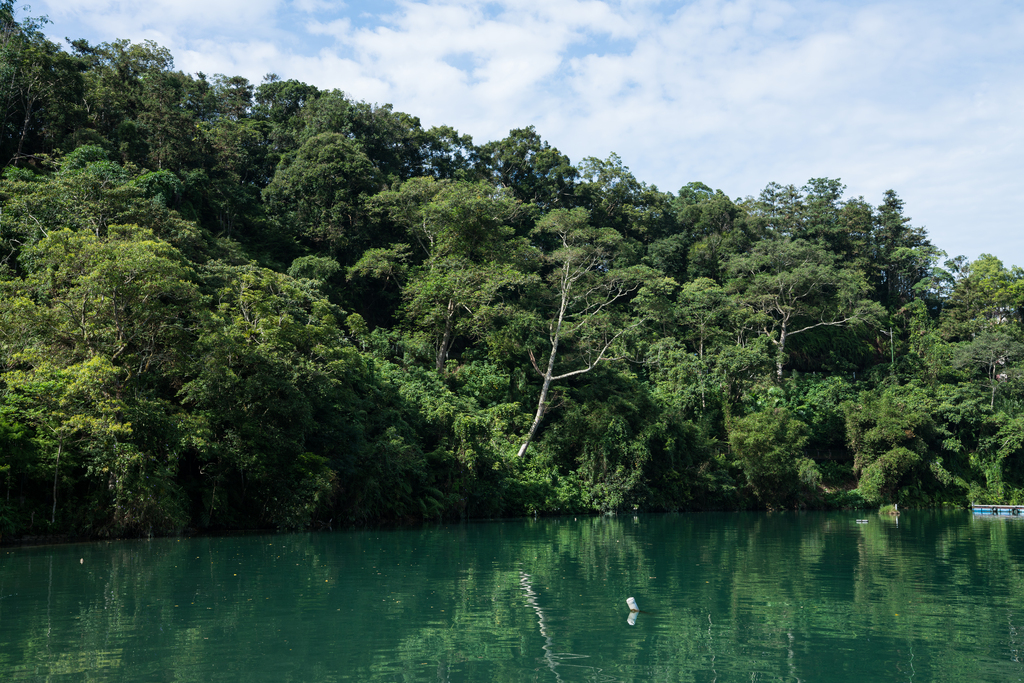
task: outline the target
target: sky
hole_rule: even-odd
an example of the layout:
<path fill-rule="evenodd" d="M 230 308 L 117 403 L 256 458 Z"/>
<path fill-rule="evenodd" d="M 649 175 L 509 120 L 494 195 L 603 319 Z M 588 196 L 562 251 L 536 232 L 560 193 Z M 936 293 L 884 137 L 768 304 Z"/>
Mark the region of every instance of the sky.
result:
<path fill-rule="evenodd" d="M 541 136 L 575 161 L 617 154 L 639 180 L 671 192 L 698 180 L 735 198 L 758 194 L 769 182 L 801 186 L 813 177 L 841 178 L 849 196 L 880 204 L 884 190 L 894 189 L 905 202 L 905 212 L 948 256 L 994 254 L 1008 267 L 1024 261 L 1024 131 L 1024 2 L 958 1 L 843 2 L 763 0 L 661 2 L 654 0 L 398 0 L 359 1 L 307 0 L 32 0 L 21 16 L 47 16 L 50 39 L 155 41 L 171 50 L 177 70 L 243 76 L 258 84 L 267 73 L 344 91 L 356 100 L 385 104 L 419 117 L 424 126 L 450 125 L 480 144 L 505 137 L 511 129 L 534 125 Z"/>

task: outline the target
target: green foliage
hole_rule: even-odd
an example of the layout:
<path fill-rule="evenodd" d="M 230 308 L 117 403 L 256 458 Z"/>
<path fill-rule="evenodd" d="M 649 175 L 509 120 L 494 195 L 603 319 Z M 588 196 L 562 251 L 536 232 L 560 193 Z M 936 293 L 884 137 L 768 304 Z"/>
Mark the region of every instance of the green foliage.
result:
<path fill-rule="evenodd" d="M 820 482 L 820 474 L 813 462 L 803 456 L 803 449 L 807 442 L 806 425 L 783 407 L 749 414 L 729 425 L 729 442 L 734 457 L 744 473 L 747 484 L 760 502 L 770 508 L 788 507 L 793 504 L 800 489 L 804 487 L 814 489 Z"/>
<path fill-rule="evenodd" d="M 484 176 L 496 186 L 509 189 L 518 200 L 537 205 L 545 210 L 570 206 L 578 172 L 564 155 L 541 139 L 533 126 L 512 130 L 506 139 L 485 144 L 479 149 L 479 167 Z"/>
<path fill-rule="evenodd" d="M 816 449 L 841 450 L 846 449 L 843 404 L 856 398 L 856 392 L 850 380 L 842 376 L 803 375 L 795 378 L 787 388 L 788 399 L 787 404 L 796 416 L 807 424 L 808 447 L 812 450 Z"/>
<path fill-rule="evenodd" d="M 616 253 L 623 243 L 622 236 L 611 228 L 598 228 L 590 225 L 588 211 L 578 208 L 570 210 L 557 209 L 540 221 L 532 233 L 534 239 L 549 249 L 542 260 L 544 286 L 538 293 L 541 313 L 536 320 L 543 320 L 547 328 L 547 341 L 537 341 L 545 349 L 539 363 L 532 350 L 528 350 L 532 365 L 542 381 L 534 419 L 517 455 L 523 457 L 540 424 L 547 407 L 547 396 L 553 383 L 581 376 L 606 363 L 626 358 L 629 346 L 649 317 L 642 307 L 631 309 L 627 304 L 644 286 L 657 281 L 657 274 L 643 266 L 613 268 Z"/>
<path fill-rule="evenodd" d="M 923 229 L 911 226 L 909 218 L 903 215 L 904 203 L 893 189 L 884 193 L 883 202 L 877 209 L 874 222 L 873 249 L 870 255 L 873 271 L 872 276 L 880 299 L 886 304 L 894 308 L 915 298 L 917 285 L 926 279 L 933 264 L 944 254 L 930 243 Z"/>
<path fill-rule="evenodd" d="M 84 83 L 79 65 L 74 57 L 64 52 L 61 46 L 46 39 L 40 29 L 49 21 L 45 18 L 26 18 L 19 22 L 15 19 L 13 2 L 5 2 L 0 5 L 0 108 L 3 114 L 0 130 L 0 160 L 4 164 L 26 165 L 35 163 L 45 155 L 51 155 L 58 149 L 75 144 L 78 130 L 85 121 L 86 115 L 83 99 Z"/>
<path fill-rule="evenodd" d="M 592 505 L 600 510 L 616 510 L 639 504 L 644 471 L 651 457 L 649 439 L 644 417 L 657 410 L 644 387 L 638 386 L 633 378 L 616 374 L 595 379 L 575 394 L 579 399 L 566 397 L 561 419 L 545 431 L 544 447 L 562 472 L 575 471 L 580 478 L 589 484 Z"/>
<path fill-rule="evenodd" d="M 380 189 L 383 183 L 379 173 L 357 142 L 339 133 L 321 133 L 305 141 L 294 156 L 283 161 L 263 194 L 268 206 L 285 220 L 289 229 L 295 231 L 298 237 L 314 247 L 327 248 L 349 258 L 371 244 L 360 230 L 365 200 Z"/>
<path fill-rule="evenodd" d="M 60 490 L 75 483 L 83 470 L 89 474 L 102 472 L 116 451 L 118 442 L 132 434 L 131 425 L 122 419 L 124 403 L 118 396 L 119 371 L 105 358 L 99 355 L 69 366 L 57 363 L 33 350 L 16 355 L 13 359 L 19 369 L 5 373 L 4 412 L 34 429 L 33 442 L 41 460 L 35 465 L 41 473 L 52 474 L 52 502 L 50 523 L 55 525 Z"/>
<path fill-rule="evenodd" d="M 691 183 L 682 188 L 674 204 L 676 219 L 683 231 L 666 239 L 662 244 L 678 251 L 677 259 L 683 258 L 682 249 L 687 248 L 686 260 L 689 277 L 695 279 L 703 277 L 723 283 L 725 274 L 724 263 L 730 256 L 743 250 L 749 245 L 750 239 L 744 220 L 744 211 L 719 190 L 714 192 L 702 183 Z M 667 272 L 678 279 L 684 271 L 679 266 Z"/>
<path fill-rule="evenodd" d="M 648 243 L 673 233 L 676 227 L 671 205 L 671 196 L 660 192 L 654 187 L 637 180 L 617 155 L 611 154 L 606 161 L 587 156 L 579 165 L 579 179 L 573 193 L 579 205 L 589 210 L 592 222 L 596 225 L 612 228 L 629 238 Z"/>
<path fill-rule="evenodd" d="M 647 449 L 649 453 L 644 470 L 644 483 L 646 490 L 643 501 L 647 507 L 660 510 L 720 509 L 736 505 L 736 482 L 717 439 L 724 431 L 719 401 L 697 404 L 693 395 L 686 397 L 664 385 L 657 388 L 652 397 L 656 404 L 657 421 L 645 420 L 649 425 L 645 431 Z"/>
<path fill-rule="evenodd" d="M 788 338 L 823 326 L 838 327 L 858 325 L 877 325 L 882 313 L 881 306 L 867 298 L 868 285 L 857 270 L 837 266 L 836 257 L 824 248 L 800 239 L 792 240 L 786 235 L 780 239 L 761 241 L 747 254 L 738 255 L 729 260 L 728 268 L 741 301 L 753 312 L 752 326 L 777 347 L 777 376 L 781 378 L 786 356 Z"/>
<path fill-rule="evenodd" d="M 501 299 L 525 285 L 532 279 L 518 269 L 517 258 L 523 245 L 511 239 L 513 231 L 507 223 L 518 210 L 517 202 L 485 183 L 435 181 L 429 177 L 409 180 L 398 189 L 380 193 L 371 202 L 405 229 L 408 241 L 418 247 L 411 255 L 401 244 L 389 249 L 369 249 L 353 269 L 354 273 L 401 281 L 403 302 L 399 315 L 408 322 L 415 342 L 432 347 L 436 372 L 443 372 L 452 346 L 461 338 L 470 337 L 478 339 L 485 337 L 493 319 L 501 315 L 507 307 Z M 412 258 L 418 263 L 407 269 L 406 262 Z"/>
<path fill-rule="evenodd" d="M 942 466 L 943 438 L 948 432 L 934 419 L 935 401 L 928 392 L 913 386 L 888 386 L 876 392 L 862 392 L 857 400 L 844 404 L 849 445 L 855 456 L 854 470 L 860 475 L 859 489 L 868 503 L 877 504 L 888 501 L 899 502 L 928 502 L 944 479 L 951 483 L 948 471 Z"/>
<path fill-rule="evenodd" d="M 1006 381 L 1011 374 L 1016 375 L 1020 373 L 1011 364 L 1024 356 L 1024 344 L 1017 340 L 1007 330 L 986 330 L 970 342 L 957 349 L 954 358 L 954 366 L 959 368 L 968 367 L 980 368 L 984 370 L 988 378 L 991 390 L 990 408 L 994 408 L 996 393 L 1000 383 Z"/>
<path fill-rule="evenodd" d="M 548 513 L 812 506 L 1024 500 L 1024 383 L 1019 371 L 1024 272 L 988 255 L 936 265 L 939 253 L 906 217 L 899 196 L 887 191 L 879 206 L 845 197 L 841 180 L 815 177 L 802 187 L 770 183 L 758 197 L 737 201 L 696 181 L 671 195 L 634 177 L 620 157 L 585 158 L 577 167 L 528 126 L 480 146 L 447 125 L 424 130 L 417 117 L 271 74 L 258 86 L 242 77 L 180 73 L 167 50 L 154 43 L 72 41 L 68 51 L 44 37 L 45 19 L 19 19 L 10 0 L 0 0 L 0 163 L 0 532 L 136 535 L 222 528 L 321 528 L 343 523 Z"/>
<path fill-rule="evenodd" d="M 100 528 L 99 532 L 119 535 L 128 534 L 151 534 L 155 532 L 181 532 L 189 522 L 187 500 L 181 485 L 176 481 L 177 463 L 174 458 L 164 458 L 143 452 L 133 443 L 117 443 L 110 457 L 103 462 L 101 467 L 96 466 L 98 477 L 107 480 L 113 514 L 106 527 Z"/>

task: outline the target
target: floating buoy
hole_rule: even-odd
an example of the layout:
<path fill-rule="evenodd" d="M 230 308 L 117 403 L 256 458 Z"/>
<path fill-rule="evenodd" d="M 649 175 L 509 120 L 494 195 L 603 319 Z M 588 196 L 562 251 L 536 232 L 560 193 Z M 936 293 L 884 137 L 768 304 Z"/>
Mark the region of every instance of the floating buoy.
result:
<path fill-rule="evenodd" d="M 633 626 L 636 624 L 637 617 L 640 612 L 638 605 L 633 597 L 629 597 L 626 601 L 630 609 L 630 612 L 627 621 L 628 625 Z"/>

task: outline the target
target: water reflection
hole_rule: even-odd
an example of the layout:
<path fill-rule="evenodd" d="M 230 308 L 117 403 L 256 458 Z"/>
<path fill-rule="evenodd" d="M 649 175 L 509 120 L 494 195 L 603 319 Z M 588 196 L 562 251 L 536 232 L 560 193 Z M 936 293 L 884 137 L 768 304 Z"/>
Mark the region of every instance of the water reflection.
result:
<path fill-rule="evenodd" d="M 558 666 L 569 667 L 575 670 L 571 673 L 584 672 L 589 675 L 586 680 L 617 681 L 621 679 L 603 674 L 601 669 L 580 664 L 574 664 L 568 663 L 577 660 L 587 659 L 589 655 L 555 651 L 553 639 L 547 628 L 543 610 L 538 603 L 538 595 L 532 588 L 530 576 L 524 572 L 520 572 L 520 583 L 526 596 L 526 601 L 537 614 L 539 631 L 545 642 L 542 646 L 545 660 L 556 681 L 560 683 L 564 680 Z"/>
<path fill-rule="evenodd" d="M 1019 680 L 1022 676 L 1019 596 L 1024 588 L 1024 520 L 974 520 L 969 514 L 904 512 L 899 519 L 875 515 L 862 525 L 853 514 L 712 514 L 537 520 L 443 526 L 421 529 L 146 541 L 0 550 L 0 679 L 18 681 L 87 677 L 113 681 L 303 680 L 418 681 L 746 680 Z M 624 595 L 657 612 L 622 619 Z"/>

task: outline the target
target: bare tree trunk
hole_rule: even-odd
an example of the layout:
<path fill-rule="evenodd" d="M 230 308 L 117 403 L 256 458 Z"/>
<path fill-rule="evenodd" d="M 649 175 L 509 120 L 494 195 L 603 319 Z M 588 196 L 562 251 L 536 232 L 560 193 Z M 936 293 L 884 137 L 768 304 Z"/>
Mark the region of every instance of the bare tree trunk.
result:
<path fill-rule="evenodd" d="M 551 349 L 546 369 L 542 373 L 534 361 L 534 367 L 543 378 L 541 390 L 534 419 L 526 438 L 518 452 L 518 457 L 523 457 L 536 433 L 546 410 L 546 400 L 550 387 L 553 382 L 588 373 L 601 363 L 616 359 L 610 358 L 606 355 L 615 341 L 625 332 L 642 324 L 643 320 L 638 320 L 617 332 L 612 338 L 606 341 L 601 349 L 589 362 L 585 367 L 558 375 L 554 375 L 554 368 L 569 302 L 568 289 L 563 292 L 557 321 L 551 334 Z M 612 300 L 618 299 L 621 295 L 616 295 Z"/>
<path fill-rule="evenodd" d="M 31 122 L 32 109 L 36 98 L 34 96 L 27 99 L 23 123 L 19 138 L 17 149 L 11 161 L 15 162 L 21 158 L 23 148 L 29 126 Z"/>
<path fill-rule="evenodd" d="M 554 283 L 557 292 L 558 308 L 557 316 L 549 327 L 550 352 L 544 372 L 539 368 L 531 351 L 530 358 L 534 368 L 542 378 L 542 385 L 534 418 L 526 437 L 518 451 L 518 457 L 524 457 L 537 431 L 545 413 L 547 397 L 552 383 L 587 373 L 600 364 L 613 360 L 619 360 L 608 355 L 613 345 L 621 336 L 644 322 L 644 318 L 639 318 L 619 329 L 598 344 L 592 346 L 585 355 L 584 367 L 555 375 L 554 368 L 563 332 L 570 338 L 593 323 L 597 317 L 611 305 L 636 291 L 641 285 L 640 281 L 597 278 L 596 282 L 588 282 L 585 278 L 592 273 L 603 273 L 610 255 L 600 249 L 592 248 L 590 233 L 578 211 L 559 210 L 547 217 L 564 247 L 556 257 L 558 277 Z"/>
<path fill-rule="evenodd" d="M 451 342 L 455 303 L 453 299 L 448 302 L 446 324 L 444 334 L 437 351 L 436 358 L 436 370 L 439 374 L 443 373 Z"/>
<path fill-rule="evenodd" d="M 783 367 L 785 360 L 784 352 L 785 354 L 786 334 L 787 332 L 785 324 L 783 324 L 780 331 L 780 335 L 778 343 L 778 354 L 776 362 L 777 372 L 777 379 L 781 382 L 783 375 Z"/>
<path fill-rule="evenodd" d="M 540 395 L 535 416 L 524 442 L 521 446 L 518 452 L 518 457 L 522 458 L 525 454 L 540 424 L 546 409 L 546 399 L 550 386 L 552 382 L 553 370 L 558 344 L 557 335 L 552 343 L 552 348 L 547 367 L 544 376 Z"/>

